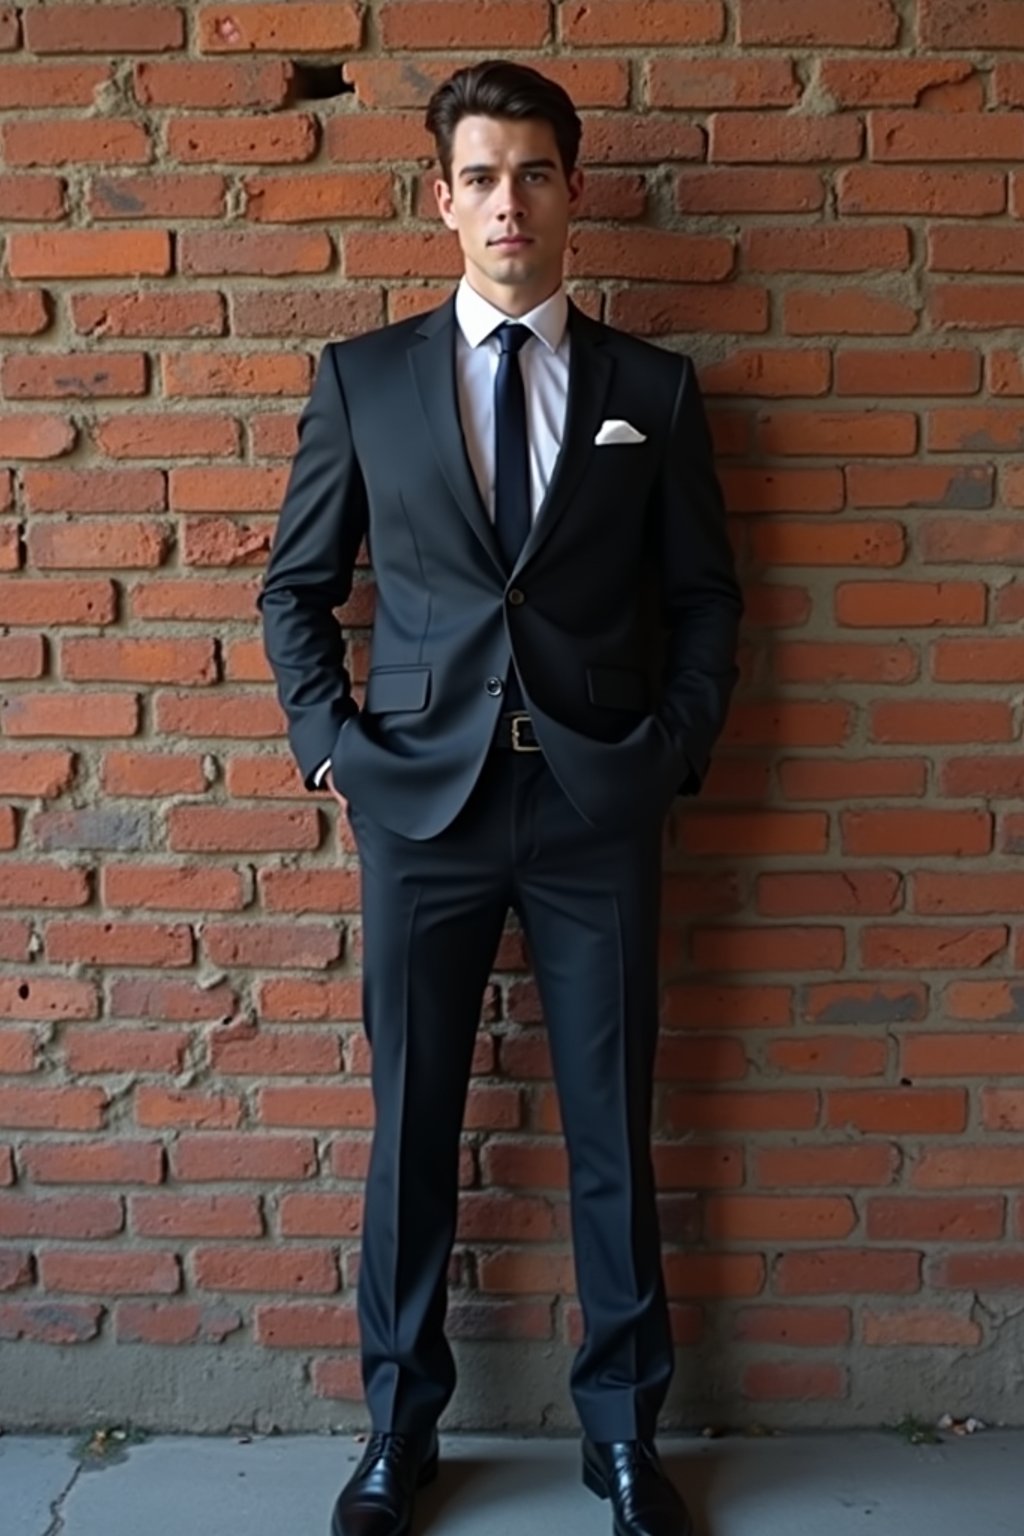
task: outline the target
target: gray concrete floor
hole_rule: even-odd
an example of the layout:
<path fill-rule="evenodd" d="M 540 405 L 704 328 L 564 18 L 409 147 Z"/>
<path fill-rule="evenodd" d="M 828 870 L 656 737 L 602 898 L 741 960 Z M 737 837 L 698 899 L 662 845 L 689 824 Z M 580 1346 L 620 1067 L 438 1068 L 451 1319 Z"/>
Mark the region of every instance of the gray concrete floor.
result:
<path fill-rule="evenodd" d="M 694 1512 L 701 1536 L 1024 1536 L 1024 1431 L 986 1430 L 966 1437 L 943 1433 L 940 1444 L 913 1445 L 892 1433 L 861 1431 L 780 1434 L 761 1438 L 734 1435 L 713 1439 L 661 1436 L 658 1447 Z M 81 1454 L 86 1441 L 58 1436 L 0 1434 L 0 1536 L 327 1536 L 334 1498 L 362 1452 L 355 1436 L 178 1437 L 161 1435 L 126 1445 L 99 1462 Z M 419 1495 L 413 1536 L 571 1536 L 610 1532 L 609 1508 L 580 1484 L 577 1440 L 443 1435 L 441 1476 Z"/>

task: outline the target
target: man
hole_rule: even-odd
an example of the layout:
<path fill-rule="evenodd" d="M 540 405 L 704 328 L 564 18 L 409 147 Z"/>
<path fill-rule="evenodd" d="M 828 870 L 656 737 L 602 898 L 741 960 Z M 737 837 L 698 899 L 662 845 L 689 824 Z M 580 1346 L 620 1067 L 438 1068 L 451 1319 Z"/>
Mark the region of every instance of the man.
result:
<path fill-rule="evenodd" d="M 616 1536 L 688 1536 L 690 1515 L 659 1462 L 653 1435 L 674 1366 L 649 1144 L 657 1013 L 657 957 L 662 823 L 674 795 L 698 791 L 736 679 L 735 646 L 741 603 L 701 399 L 690 360 L 594 322 L 568 300 L 561 282 L 569 225 L 581 202 L 580 121 L 566 92 L 532 69 L 496 59 L 458 72 L 434 93 L 427 114 L 442 170 L 434 188 L 443 222 L 458 235 L 466 269 L 455 293 L 429 313 L 323 348 L 259 601 L 270 662 L 306 788 L 325 783 L 349 815 L 362 867 L 364 1024 L 371 1045 L 375 1127 L 366 1186 L 358 1297 L 362 1371 L 373 1433 L 334 1510 L 333 1536 L 404 1536 L 417 1488 L 437 1472 L 437 1423 L 455 1388 L 454 1360 L 444 1333 L 447 1267 L 456 1227 L 459 1137 L 482 995 L 509 906 L 519 914 L 545 1011 L 569 1160 L 573 1247 L 585 1335 L 569 1383 L 583 1429 L 583 1481 L 612 1504 Z M 346 601 L 364 535 L 378 588 L 371 661 L 362 709 L 354 704 L 335 608 Z"/>

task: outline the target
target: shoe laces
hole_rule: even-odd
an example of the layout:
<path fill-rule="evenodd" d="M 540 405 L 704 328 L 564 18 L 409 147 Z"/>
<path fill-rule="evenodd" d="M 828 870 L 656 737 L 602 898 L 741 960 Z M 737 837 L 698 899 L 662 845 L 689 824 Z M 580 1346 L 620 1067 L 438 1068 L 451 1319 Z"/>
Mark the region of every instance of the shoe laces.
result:
<path fill-rule="evenodd" d="M 367 1457 L 377 1460 L 399 1461 L 402 1457 L 409 1437 L 399 1432 L 389 1432 L 377 1431 L 372 1432 L 367 1443 L 366 1452 Z"/>

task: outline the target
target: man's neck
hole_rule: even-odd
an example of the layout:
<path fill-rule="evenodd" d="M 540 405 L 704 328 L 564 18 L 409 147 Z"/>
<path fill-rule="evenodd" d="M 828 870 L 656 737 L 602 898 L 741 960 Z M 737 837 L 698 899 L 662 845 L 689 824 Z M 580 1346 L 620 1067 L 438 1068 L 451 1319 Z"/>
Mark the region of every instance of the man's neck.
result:
<path fill-rule="evenodd" d="M 465 283 L 480 297 L 511 318 L 518 318 L 530 312 L 560 291 L 563 281 L 561 277 L 531 292 L 522 288 L 506 288 L 481 286 L 467 270 L 463 273 Z"/>

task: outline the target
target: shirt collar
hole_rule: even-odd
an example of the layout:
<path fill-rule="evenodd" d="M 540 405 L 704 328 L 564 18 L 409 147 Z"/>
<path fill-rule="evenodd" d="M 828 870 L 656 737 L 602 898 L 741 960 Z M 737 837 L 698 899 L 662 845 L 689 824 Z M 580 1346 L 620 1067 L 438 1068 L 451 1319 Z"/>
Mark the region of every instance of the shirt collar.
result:
<path fill-rule="evenodd" d="M 491 335 L 496 328 L 511 318 L 476 291 L 463 274 L 457 289 L 455 299 L 455 312 L 460 329 L 470 346 L 477 347 Z M 551 296 L 526 314 L 515 318 L 530 329 L 553 352 L 558 348 L 564 336 L 568 317 L 568 301 L 564 287 L 560 286 Z"/>

